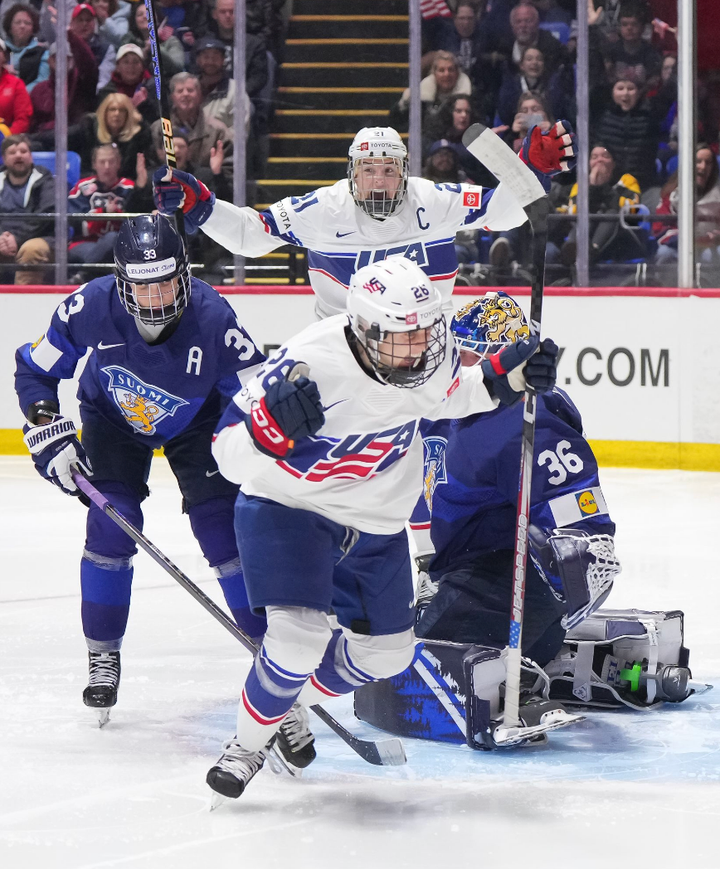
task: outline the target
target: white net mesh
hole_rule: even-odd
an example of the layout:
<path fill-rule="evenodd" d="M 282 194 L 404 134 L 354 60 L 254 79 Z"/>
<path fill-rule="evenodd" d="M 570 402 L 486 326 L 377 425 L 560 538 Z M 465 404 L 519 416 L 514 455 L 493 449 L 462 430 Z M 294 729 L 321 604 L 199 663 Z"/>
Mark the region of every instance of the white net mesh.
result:
<path fill-rule="evenodd" d="M 612 583 L 614 579 L 621 571 L 621 565 L 615 554 L 614 541 L 613 537 L 609 535 L 593 535 L 587 539 L 588 551 L 595 557 L 595 561 L 588 566 L 586 577 L 591 596 L 593 600 L 597 599 Z"/>

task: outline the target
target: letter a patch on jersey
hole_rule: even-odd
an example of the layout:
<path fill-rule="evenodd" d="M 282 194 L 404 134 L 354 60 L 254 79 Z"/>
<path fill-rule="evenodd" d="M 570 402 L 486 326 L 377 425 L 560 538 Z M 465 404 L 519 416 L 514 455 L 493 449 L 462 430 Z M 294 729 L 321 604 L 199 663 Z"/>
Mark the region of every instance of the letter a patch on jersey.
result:
<path fill-rule="evenodd" d="M 100 370 L 109 377 L 108 390 L 128 424 L 138 433 L 150 436 L 156 433 L 158 423 L 167 416 L 173 416 L 178 408 L 188 404 L 185 400 L 173 395 L 158 387 L 145 383 L 133 374 L 120 366 L 110 366 Z"/>

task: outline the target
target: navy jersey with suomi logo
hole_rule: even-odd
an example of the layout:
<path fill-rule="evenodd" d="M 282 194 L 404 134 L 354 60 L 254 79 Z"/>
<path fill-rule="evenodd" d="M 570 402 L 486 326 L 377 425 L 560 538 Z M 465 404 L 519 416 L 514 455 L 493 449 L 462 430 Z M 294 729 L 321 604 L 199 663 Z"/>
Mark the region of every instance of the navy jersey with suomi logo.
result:
<path fill-rule="evenodd" d="M 139 333 L 134 319 L 121 304 L 113 275 L 97 278 L 79 288 L 58 306 L 47 332 L 33 344 L 26 344 L 17 351 L 16 388 L 23 414 L 33 402 L 57 398 L 58 380 L 72 378 L 79 360 L 93 348 L 79 380 L 78 396 L 82 407 L 91 407 L 123 431 L 130 431 L 152 447 L 158 447 L 204 417 L 203 407 L 213 395 L 233 396 L 252 375 L 265 358 L 239 323 L 230 305 L 211 286 L 192 277 L 190 299 L 173 334 L 161 344 L 150 346 Z M 217 414 L 216 402 L 211 402 L 213 413 Z"/>
<path fill-rule="evenodd" d="M 433 580 L 491 551 L 513 549 L 518 494 L 523 404 L 519 403 L 512 407 L 460 419 L 424 423 L 422 430 L 425 447 L 424 489 L 410 520 L 419 552 L 436 551 L 429 567 Z M 614 534 L 615 529 L 600 487 L 597 462 L 583 433 L 580 412 L 562 390 L 556 389 L 539 397 L 536 423 L 530 518 L 531 523 L 550 535 L 555 528 L 575 527 L 592 534 Z M 432 544 L 428 545 L 428 531 Z"/>

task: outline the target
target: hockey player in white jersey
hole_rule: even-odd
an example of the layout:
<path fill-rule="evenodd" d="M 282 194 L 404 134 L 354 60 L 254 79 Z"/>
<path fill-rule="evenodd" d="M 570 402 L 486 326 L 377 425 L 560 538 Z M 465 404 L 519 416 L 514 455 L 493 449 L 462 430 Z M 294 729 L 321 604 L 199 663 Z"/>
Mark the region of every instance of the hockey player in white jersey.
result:
<path fill-rule="evenodd" d="M 400 254 L 421 267 L 439 292 L 447 311 L 458 267 L 453 238 L 459 229 L 503 231 L 522 225 L 528 217 L 504 183 L 491 190 L 469 184 L 437 184 L 425 179 L 408 176 L 407 150 L 398 132 L 386 126 L 360 129 L 348 151 L 348 178 L 298 197 L 287 197 L 258 214 L 253 208 L 240 208 L 218 199 L 192 175 L 162 166 L 154 174 L 155 200 L 160 212 L 169 216 L 181 207 L 190 233 L 200 227 L 210 237 L 233 253 L 249 257 L 261 256 L 287 243 L 307 248 L 310 283 L 316 295 L 316 314 L 321 318 L 345 311 L 348 286 L 357 268 Z M 574 136 L 568 123 L 562 120 L 544 134 L 536 127 L 526 138 L 520 157 L 549 186 L 549 177 L 568 169 L 575 156 Z"/>
<path fill-rule="evenodd" d="M 537 336 L 514 343 L 466 374 L 443 315 L 441 295 L 420 268 L 401 256 L 361 268 L 350 280 L 347 312 L 314 324 L 284 344 L 230 404 L 220 422 L 212 450 L 223 476 L 241 485 L 235 512 L 235 526 L 251 607 L 267 612 L 268 628 L 241 695 L 236 736 L 225 744 L 223 755 L 206 777 L 212 790 L 236 798 L 262 766 L 275 733 L 295 700 L 309 706 L 403 671 L 413 658 L 415 617 L 410 556 L 405 526 L 422 487 L 423 443 L 418 435 L 420 418 L 462 417 L 520 400 L 527 379 L 540 393 L 554 385 L 557 349 L 548 339 L 540 346 Z M 342 629 L 332 633 L 326 615 L 332 608 Z"/>

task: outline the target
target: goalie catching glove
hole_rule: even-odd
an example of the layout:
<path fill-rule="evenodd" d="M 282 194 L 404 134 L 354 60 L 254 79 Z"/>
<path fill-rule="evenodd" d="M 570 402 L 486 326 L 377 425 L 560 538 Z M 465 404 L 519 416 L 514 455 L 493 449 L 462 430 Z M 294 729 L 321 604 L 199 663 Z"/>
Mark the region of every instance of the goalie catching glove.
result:
<path fill-rule="evenodd" d="M 76 428 L 73 421 L 58 415 L 49 423 L 33 426 L 26 425 L 23 430 L 25 443 L 31 453 L 36 468 L 42 477 L 57 485 L 66 494 L 78 496 L 80 492 L 72 478 L 72 469 L 76 467 L 85 474 L 92 474 L 92 468 L 84 450 L 77 436 Z"/>
<path fill-rule="evenodd" d="M 551 339 L 544 339 L 541 343 L 537 335 L 532 335 L 526 339 L 519 340 L 488 356 L 481 362 L 482 370 L 490 392 L 504 405 L 512 406 L 522 398 L 527 384 L 539 394 L 552 389 L 556 383 L 558 347 Z"/>
<path fill-rule="evenodd" d="M 216 200 L 215 195 L 200 181 L 191 174 L 165 166 L 156 169 L 153 175 L 153 198 L 159 212 L 169 218 L 180 208 L 185 218 L 185 229 L 192 234 L 209 218 Z"/>
<path fill-rule="evenodd" d="M 294 448 L 297 440 L 314 434 L 321 428 L 325 421 L 322 404 L 316 383 L 304 375 L 292 381 L 286 380 L 277 381 L 270 386 L 261 400 L 255 404 L 251 412 L 245 420 L 248 431 L 257 449 L 274 459 L 286 457 Z"/>
<path fill-rule="evenodd" d="M 569 122 L 562 120 L 553 125 L 548 131 L 543 133 L 539 126 L 533 126 L 524 139 L 519 157 L 534 173 L 538 178 L 547 192 L 550 188 L 550 177 L 573 168 L 577 163 L 576 137 Z"/>

